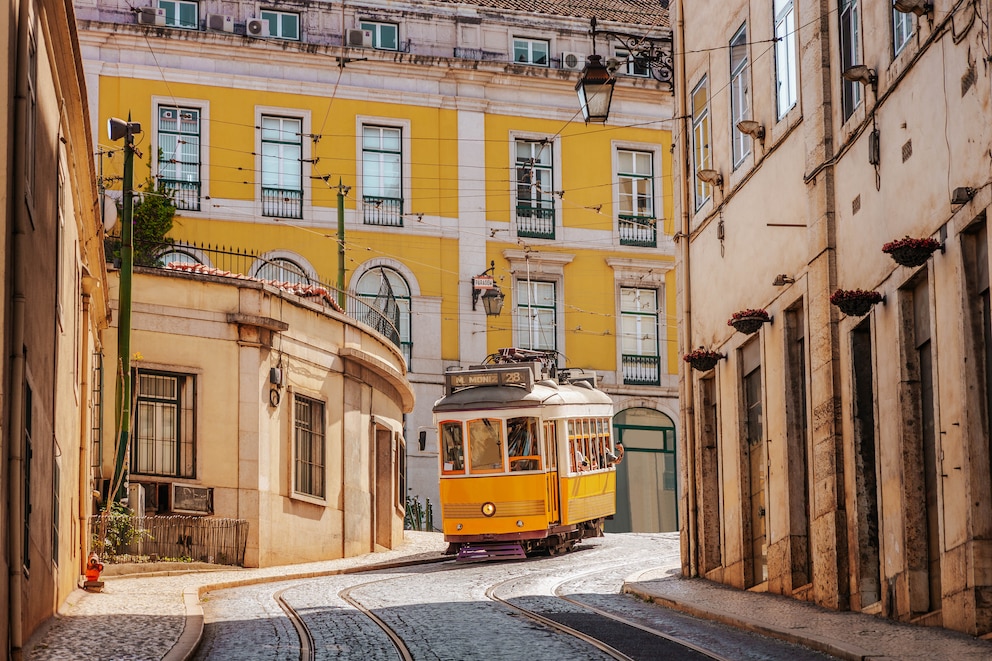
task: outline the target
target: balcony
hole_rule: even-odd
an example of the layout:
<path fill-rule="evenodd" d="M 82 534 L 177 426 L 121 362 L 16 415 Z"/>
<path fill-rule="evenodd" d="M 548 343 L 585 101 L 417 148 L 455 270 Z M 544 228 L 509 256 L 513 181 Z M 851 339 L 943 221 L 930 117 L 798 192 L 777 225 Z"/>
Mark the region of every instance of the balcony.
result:
<path fill-rule="evenodd" d="M 553 207 L 537 207 L 518 205 L 516 209 L 516 218 L 517 226 L 516 233 L 518 237 L 530 238 L 555 239 L 555 211 Z"/>
<path fill-rule="evenodd" d="M 262 187 L 262 215 L 268 217 L 302 219 L 302 204 L 303 194 L 302 190 Z"/>
<path fill-rule="evenodd" d="M 198 181 L 189 181 L 164 178 L 160 180 L 160 187 L 171 191 L 172 200 L 177 210 L 184 211 L 200 211 L 201 183 Z"/>
<path fill-rule="evenodd" d="M 657 223 L 655 218 L 644 216 L 618 215 L 618 228 L 621 246 L 657 247 Z"/>
<path fill-rule="evenodd" d="M 365 195 L 363 199 L 363 219 L 365 224 L 385 226 L 403 227 L 403 198 L 393 198 L 378 196 L 371 196 Z"/>
<path fill-rule="evenodd" d="M 660 356 L 651 356 L 622 354 L 623 381 L 625 385 L 639 385 L 656 386 L 660 385 Z"/>

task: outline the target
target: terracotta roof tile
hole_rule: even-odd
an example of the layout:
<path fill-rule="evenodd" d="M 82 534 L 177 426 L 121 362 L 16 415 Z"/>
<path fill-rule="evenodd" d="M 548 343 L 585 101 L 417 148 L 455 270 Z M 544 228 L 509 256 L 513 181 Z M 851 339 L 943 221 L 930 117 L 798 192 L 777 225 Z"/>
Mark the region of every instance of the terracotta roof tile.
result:
<path fill-rule="evenodd" d="M 653 26 L 660 28 L 670 28 L 668 5 L 667 0 L 656 0 L 647 2 L 630 0 L 433 0 L 438 3 L 471 5 L 496 10 L 508 10 L 587 18 L 595 17 L 602 21 L 612 21 Z"/>

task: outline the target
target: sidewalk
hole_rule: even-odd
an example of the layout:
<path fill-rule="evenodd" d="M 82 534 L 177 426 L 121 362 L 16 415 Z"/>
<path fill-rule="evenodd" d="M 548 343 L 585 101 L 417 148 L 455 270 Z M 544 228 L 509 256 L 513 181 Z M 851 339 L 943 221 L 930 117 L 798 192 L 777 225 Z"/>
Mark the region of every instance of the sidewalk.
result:
<path fill-rule="evenodd" d="M 992 643 L 945 629 L 899 623 L 889 619 L 860 613 L 834 611 L 809 603 L 778 595 L 739 590 L 698 578 L 685 579 L 678 575 L 663 575 L 657 571 L 650 571 L 626 580 L 623 591 L 648 601 L 705 619 L 802 645 L 847 660 L 886 659 L 905 661 L 960 661 L 992 659 Z"/>
<path fill-rule="evenodd" d="M 209 589 L 342 573 L 381 565 L 396 566 L 432 559 L 443 560 L 446 546 L 440 534 L 406 531 L 404 544 L 398 549 L 351 558 L 293 566 L 289 574 L 286 567 L 247 569 L 203 565 L 178 571 L 122 576 L 105 575 L 106 583 L 102 593 L 73 592 L 60 611 L 31 637 L 24 649 L 24 658 L 30 661 L 76 661 L 80 659 L 111 661 L 183 661 L 192 657 L 204 626 L 200 595 Z M 967 661 L 992 659 L 992 643 L 947 630 L 902 624 L 872 615 L 831 611 L 809 603 L 775 595 L 742 591 L 699 579 L 685 579 L 660 570 L 652 570 L 627 578 L 623 592 L 690 614 L 803 645 L 844 659 L 939 660 Z"/>

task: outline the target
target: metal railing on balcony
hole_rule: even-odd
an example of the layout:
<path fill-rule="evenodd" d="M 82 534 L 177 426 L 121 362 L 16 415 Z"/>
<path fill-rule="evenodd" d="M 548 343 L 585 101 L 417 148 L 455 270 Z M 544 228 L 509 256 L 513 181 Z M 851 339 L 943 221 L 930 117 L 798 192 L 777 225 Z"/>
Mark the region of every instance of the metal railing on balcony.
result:
<path fill-rule="evenodd" d="M 657 247 L 657 223 L 655 218 L 642 216 L 618 215 L 618 227 L 621 246 Z"/>
<path fill-rule="evenodd" d="M 622 359 L 623 380 L 625 385 L 660 385 L 660 356 L 650 356 L 623 354 Z"/>
<path fill-rule="evenodd" d="M 263 187 L 261 192 L 262 202 L 262 216 L 297 219 L 302 219 L 302 210 L 303 194 L 302 190 Z"/>
<path fill-rule="evenodd" d="M 393 198 L 365 195 L 363 199 L 363 219 L 365 224 L 374 225 L 403 227 L 403 198 Z"/>
<path fill-rule="evenodd" d="M 93 516 L 90 521 L 91 549 L 97 553 L 103 563 L 145 562 L 155 560 L 170 561 L 195 561 L 226 565 L 242 566 L 244 561 L 249 522 L 241 519 L 171 515 L 161 516 L 133 516 L 124 512 L 113 512 L 108 514 Z"/>
<path fill-rule="evenodd" d="M 516 232 L 519 237 L 551 239 L 555 239 L 555 211 L 553 207 L 535 207 L 523 205 L 517 205 L 516 212 L 517 228 Z"/>
<path fill-rule="evenodd" d="M 161 187 L 171 191 L 173 203 L 177 210 L 190 211 L 199 211 L 201 207 L 201 183 L 198 181 L 190 181 L 171 179 L 161 179 L 160 182 Z"/>
<path fill-rule="evenodd" d="M 182 242 L 170 242 L 151 244 L 135 241 L 135 251 L 143 250 L 160 257 L 148 267 L 166 269 L 173 263 L 173 269 L 208 275 L 245 279 L 246 276 L 268 283 L 265 278 L 257 275 L 285 270 L 285 264 L 268 260 L 248 250 Z M 296 294 L 309 301 L 337 310 L 373 328 L 402 350 L 400 334 L 400 312 L 394 296 L 390 294 L 382 294 L 373 299 L 363 299 L 346 292 L 341 292 L 323 278 L 317 276 L 306 283 L 281 283 L 281 288 L 285 291 Z"/>

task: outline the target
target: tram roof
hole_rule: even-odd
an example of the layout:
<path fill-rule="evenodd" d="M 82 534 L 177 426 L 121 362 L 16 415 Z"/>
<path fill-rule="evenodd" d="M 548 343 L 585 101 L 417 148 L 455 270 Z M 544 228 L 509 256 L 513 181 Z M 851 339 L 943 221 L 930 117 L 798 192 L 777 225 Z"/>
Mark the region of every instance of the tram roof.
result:
<path fill-rule="evenodd" d="M 471 409 L 475 410 L 488 408 L 497 409 L 551 406 L 570 404 L 613 404 L 608 395 L 583 383 L 558 385 L 544 381 L 535 383 L 531 390 L 516 386 L 479 386 L 461 389 L 438 400 L 433 407 L 434 412 L 446 412 Z"/>

